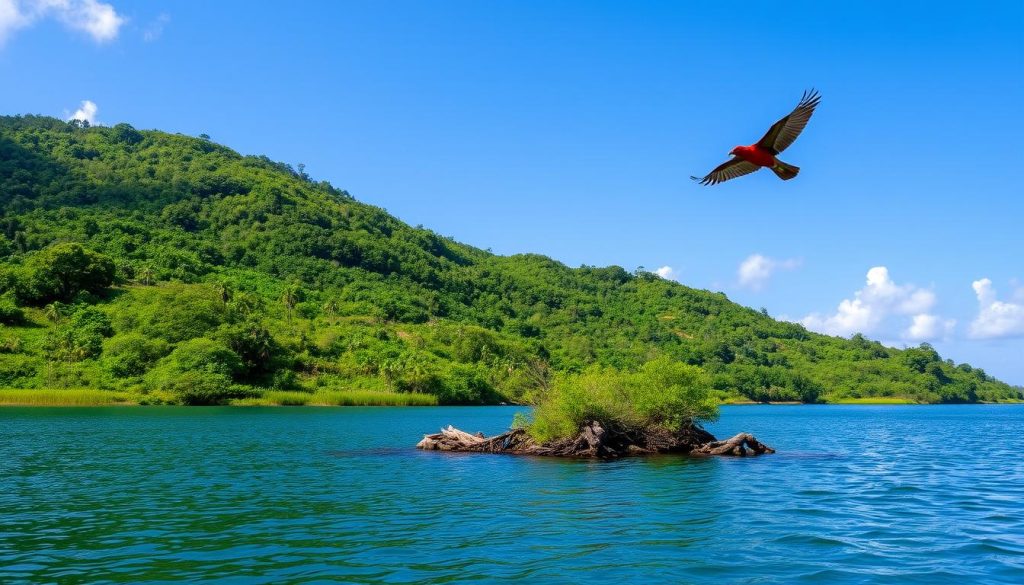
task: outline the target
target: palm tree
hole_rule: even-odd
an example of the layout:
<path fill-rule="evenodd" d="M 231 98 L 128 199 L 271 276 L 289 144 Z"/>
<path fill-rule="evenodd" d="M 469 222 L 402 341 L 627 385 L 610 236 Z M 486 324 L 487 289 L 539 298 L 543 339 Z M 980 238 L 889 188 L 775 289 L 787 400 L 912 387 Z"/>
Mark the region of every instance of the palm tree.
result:
<path fill-rule="evenodd" d="M 337 303 L 334 299 L 330 299 L 325 302 L 322 308 L 325 315 L 329 317 L 334 317 L 337 313 L 339 308 Z"/>
<path fill-rule="evenodd" d="M 153 269 L 148 265 L 141 268 L 138 273 L 139 282 L 144 285 L 152 285 L 155 280 Z"/>
<path fill-rule="evenodd" d="M 387 359 L 382 362 L 379 369 L 385 380 L 388 390 L 393 391 L 395 382 L 401 375 L 405 369 L 405 365 L 401 359 Z"/>
<path fill-rule="evenodd" d="M 257 323 L 250 323 L 247 328 L 246 335 L 249 339 L 250 346 L 256 357 L 264 363 L 268 362 L 271 359 L 273 343 L 269 332 Z"/>
<path fill-rule="evenodd" d="M 224 307 L 233 299 L 233 291 L 230 284 L 224 281 L 220 281 L 214 284 L 214 289 L 217 294 L 219 299 Z"/>
<path fill-rule="evenodd" d="M 285 290 L 282 295 L 280 300 L 284 305 L 286 309 L 287 321 L 291 324 L 292 314 L 296 306 L 301 299 L 301 288 L 296 284 L 290 284 Z"/>
<path fill-rule="evenodd" d="M 63 317 L 61 310 L 60 303 L 55 302 L 47 305 L 44 309 L 44 315 L 52 324 L 58 324 L 62 321 Z"/>
<path fill-rule="evenodd" d="M 406 363 L 406 371 L 411 383 L 411 389 L 415 392 L 425 392 L 428 378 L 429 370 L 424 362 L 416 357 L 410 357 Z"/>

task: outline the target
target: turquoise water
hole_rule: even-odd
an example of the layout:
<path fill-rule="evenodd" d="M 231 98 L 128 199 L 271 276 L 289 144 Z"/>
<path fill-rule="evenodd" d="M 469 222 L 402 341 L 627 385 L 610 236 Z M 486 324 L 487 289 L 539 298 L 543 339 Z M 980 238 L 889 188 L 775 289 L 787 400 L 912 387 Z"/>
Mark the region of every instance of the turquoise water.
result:
<path fill-rule="evenodd" d="M 420 452 L 411 448 L 421 436 L 451 422 L 468 431 L 501 432 L 516 408 L 178 408 L 0 409 L 0 583 L 197 581 L 233 583 L 339 582 L 370 583 L 506 582 L 555 583 L 1024 583 L 1024 406 L 740 406 L 723 408 L 721 420 L 710 427 L 719 437 L 749 430 L 780 451 L 774 456 L 744 459 L 662 457 L 602 462 Z"/>

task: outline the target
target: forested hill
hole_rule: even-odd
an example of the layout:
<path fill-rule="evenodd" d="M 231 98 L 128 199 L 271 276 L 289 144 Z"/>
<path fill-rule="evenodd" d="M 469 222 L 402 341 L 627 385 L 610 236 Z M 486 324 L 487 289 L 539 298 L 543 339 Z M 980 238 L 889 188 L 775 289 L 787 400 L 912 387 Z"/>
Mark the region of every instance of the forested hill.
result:
<path fill-rule="evenodd" d="M 944 361 L 928 346 L 899 351 L 858 336 L 850 340 L 820 335 L 730 302 L 723 294 L 689 288 L 645 272 L 631 273 L 617 266 L 572 268 L 540 255 L 497 256 L 403 222 L 289 166 L 262 157 L 244 156 L 207 139 L 135 129 L 128 125 L 89 128 L 47 117 L 0 117 L 0 353 L 0 388 L 107 388 L 152 401 L 211 402 L 276 389 L 311 392 L 334 389 L 429 393 L 450 404 L 525 400 L 559 373 L 601 367 L 630 370 L 659 357 L 702 366 L 722 399 L 819 401 L 871 396 L 897 396 L 932 402 L 1013 399 L 1017 391 L 971 366 Z"/>

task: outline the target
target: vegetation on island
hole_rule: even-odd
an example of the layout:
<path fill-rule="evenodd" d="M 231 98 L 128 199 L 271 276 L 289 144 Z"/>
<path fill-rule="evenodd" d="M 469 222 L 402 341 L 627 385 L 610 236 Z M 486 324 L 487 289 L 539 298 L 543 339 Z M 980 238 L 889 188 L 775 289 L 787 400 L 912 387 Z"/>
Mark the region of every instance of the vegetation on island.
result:
<path fill-rule="evenodd" d="M 41 116 L 0 118 L 0 403 L 29 402 L 64 391 L 85 401 L 208 404 L 229 401 L 250 404 L 486 404 L 548 400 L 554 414 L 536 413 L 536 433 L 559 434 L 586 409 L 615 409 L 622 421 L 651 420 L 670 425 L 675 418 L 645 404 L 648 392 L 665 393 L 658 400 L 695 400 L 694 417 L 708 416 L 707 404 L 724 401 L 833 401 L 883 397 L 921 402 L 970 402 L 1020 399 L 1019 390 L 992 378 L 980 369 L 942 359 L 929 345 L 897 350 L 856 335 L 849 339 L 820 335 L 729 301 L 724 294 L 690 288 L 643 270 L 587 266 L 572 268 L 538 254 L 498 256 L 401 221 L 298 169 L 260 156 L 243 156 L 206 138 L 137 130 L 126 124 L 100 128 Z"/>
<path fill-rule="evenodd" d="M 465 452 L 610 459 L 618 457 L 670 453 L 706 456 L 715 455 L 740 456 L 768 454 L 776 452 L 749 433 L 740 433 L 726 440 L 718 440 L 700 425 L 717 417 L 718 405 L 712 398 L 706 374 L 700 368 L 663 357 L 646 363 L 636 371 L 626 372 L 595 367 L 583 373 L 558 376 L 549 391 L 541 396 L 530 416 L 517 415 L 509 431 L 491 437 L 464 432 L 449 425 L 438 433 L 425 435 L 417 445 L 418 449 Z"/>
<path fill-rule="evenodd" d="M 536 442 L 545 443 L 573 436 L 586 424 L 596 420 L 604 428 L 624 433 L 641 433 L 653 428 L 672 433 L 681 431 L 701 422 L 715 420 L 718 415 L 718 404 L 712 397 L 712 389 L 707 375 L 701 368 L 664 357 L 643 364 L 635 371 L 622 372 L 614 369 L 595 366 L 581 373 L 558 376 L 548 392 L 539 399 L 530 419 L 520 419 L 514 426 L 524 427 Z"/>

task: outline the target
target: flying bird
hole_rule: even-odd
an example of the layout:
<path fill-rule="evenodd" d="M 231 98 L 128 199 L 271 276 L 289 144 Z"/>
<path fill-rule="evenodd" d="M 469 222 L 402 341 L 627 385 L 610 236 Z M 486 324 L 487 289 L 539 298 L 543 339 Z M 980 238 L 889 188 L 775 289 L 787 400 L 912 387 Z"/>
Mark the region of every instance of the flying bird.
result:
<path fill-rule="evenodd" d="M 732 158 L 714 169 L 704 177 L 690 177 L 702 185 L 713 185 L 757 171 L 764 167 L 769 168 L 782 180 L 788 180 L 797 176 L 801 168 L 781 161 L 776 157 L 794 142 L 806 126 L 820 100 L 820 94 L 814 89 L 805 91 L 799 103 L 792 112 L 775 123 L 758 142 L 749 146 L 737 146 L 730 151 Z"/>

